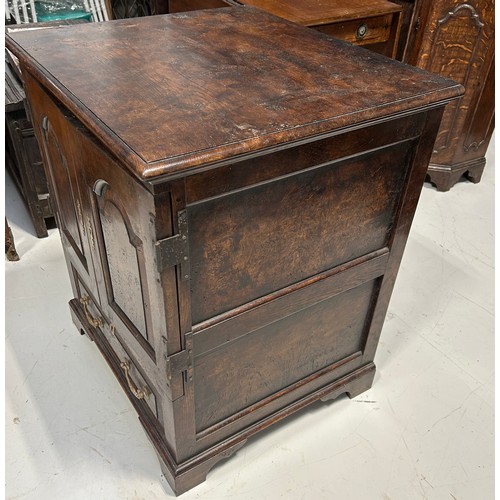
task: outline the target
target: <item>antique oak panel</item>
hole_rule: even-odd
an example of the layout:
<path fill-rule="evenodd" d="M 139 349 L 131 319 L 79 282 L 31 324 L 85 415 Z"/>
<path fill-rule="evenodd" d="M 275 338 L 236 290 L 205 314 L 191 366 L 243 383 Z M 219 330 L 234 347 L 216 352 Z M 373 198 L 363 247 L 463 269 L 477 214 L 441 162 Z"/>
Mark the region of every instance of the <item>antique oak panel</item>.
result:
<path fill-rule="evenodd" d="M 212 466 L 241 447 L 250 436 L 318 400 L 332 399 L 346 392 L 351 398 L 370 388 L 375 372 L 374 355 L 444 107 L 463 92 L 458 84 L 253 9 L 238 7 L 8 34 L 7 44 L 20 60 L 34 123 L 61 221 L 61 235 L 74 295 L 69 307 L 77 329 L 93 340 L 130 400 L 160 460 L 162 471 L 176 495 L 201 483 Z"/>
<path fill-rule="evenodd" d="M 191 279 L 192 297 L 192 319 L 195 324 L 289 285 L 381 248 L 387 244 L 388 230 L 391 226 L 395 207 L 405 176 L 409 147 L 405 142 L 346 162 L 329 164 L 290 176 L 279 177 L 251 188 L 237 191 L 188 207 L 190 234 Z M 350 188 L 354 183 L 358 186 L 354 194 Z M 271 213 L 268 206 L 276 207 Z M 352 231 L 353 224 L 359 231 Z M 396 159 L 394 165 L 389 158 Z"/>
<path fill-rule="evenodd" d="M 195 398 L 196 405 L 195 409 L 197 430 L 201 430 L 302 379 L 363 349 L 365 319 L 371 304 L 375 283 L 370 282 L 290 315 L 261 329 L 195 358 L 194 362 Z M 359 312 L 353 317 L 351 308 Z M 309 332 L 305 340 L 304 332 Z"/>
<path fill-rule="evenodd" d="M 80 276 L 86 283 L 90 293 L 94 299 L 99 300 L 99 292 L 97 283 L 95 279 L 94 262 L 92 255 L 92 248 L 95 244 L 95 235 L 90 221 L 89 206 L 89 198 L 84 188 L 83 172 L 79 167 L 80 156 L 76 154 L 77 146 L 75 131 L 71 125 L 73 121 L 73 115 L 59 105 L 56 101 L 46 94 L 40 86 L 27 73 L 24 77 L 25 85 L 30 85 L 33 99 L 31 106 L 32 113 L 39 115 L 38 128 L 38 140 L 47 170 L 49 187 L 56 202 L 56 209 L 55 213 L 65 251 L 71 255 L 71 263 L 77 269 Z"/>

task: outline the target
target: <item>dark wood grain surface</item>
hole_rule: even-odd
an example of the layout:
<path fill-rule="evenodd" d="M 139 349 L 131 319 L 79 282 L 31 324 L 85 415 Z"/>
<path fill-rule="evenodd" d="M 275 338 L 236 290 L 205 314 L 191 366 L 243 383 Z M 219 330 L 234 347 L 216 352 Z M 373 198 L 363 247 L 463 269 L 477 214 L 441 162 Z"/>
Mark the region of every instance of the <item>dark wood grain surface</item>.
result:
<path fill-rule="evenodd" d="M 399 38 L 399 33 L 401 8 L 396 4 L 383 0 L 354 1 L 344 0 L 308 0 L 304 1 L 294 0 L 282 1 L 260 0 L 170 0 L 170 12 L 185 12 L 195 10 L 217 8 L 228 5 L 235 6 L 251 6 L 295 23 L 310 27 L 344 41 L 365 47 L 373 51 L 390 57 L 394 57 Z"/>
<path fill-rule="evenodd" d="M 343 127 L 447 100 L 458 95 L 462 88 L 453 82 L 385 58 L 253 9 L 229 8 L 118 21 L 8 34 L 7 43 L 29 69 L 129 168 L 138 176 L 148 179 L 165 174 L 179 173 L 195 166 L 287 142 L 298 140 Z M 389 73 L 398 74 L 398 78 L 386 78 Z"/>

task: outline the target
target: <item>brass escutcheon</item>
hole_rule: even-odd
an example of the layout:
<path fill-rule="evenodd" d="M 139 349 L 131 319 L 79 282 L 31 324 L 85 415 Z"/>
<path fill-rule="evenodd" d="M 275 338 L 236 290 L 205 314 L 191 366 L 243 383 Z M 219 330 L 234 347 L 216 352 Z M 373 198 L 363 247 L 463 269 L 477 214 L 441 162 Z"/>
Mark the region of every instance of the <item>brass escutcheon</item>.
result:
<path fill-rule="evenodd" d="M 366 35 L 368 31 L 368 27 L 367 24 L 363 23 L 359 25 L 356 31 L 356 38 L 361 39 L 363 39 Z"/>

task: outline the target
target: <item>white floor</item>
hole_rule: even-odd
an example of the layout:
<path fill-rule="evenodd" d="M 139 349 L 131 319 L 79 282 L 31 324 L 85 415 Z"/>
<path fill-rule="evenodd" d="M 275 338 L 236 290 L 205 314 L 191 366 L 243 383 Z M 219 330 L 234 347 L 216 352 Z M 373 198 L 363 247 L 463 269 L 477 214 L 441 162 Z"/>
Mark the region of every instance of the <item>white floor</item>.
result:
<path fill-rule="evenodd" d="M 378 368 L 373 388 L 354 400 L 343 397 L 329 404 L 318 404 L 256 437 L 228 460 L 220 463 L 209 474 L 206 482 L 185 494 L 182 499 L 270 499 L 401 500 L 424 499 L 486 500 L 494 498 L 494 148 L 490 147 L 487 166 L 480 185 L 462 181 L 447 193 L 438 193 L 429 184 L 425 185 L 375 360 Z M 7 177 L 6 204 L 21 261 L 5 263 L 6 295 L 6 495 L 9 500 L 112 500 L 165 499 L 174 495 L 161 476 L 158 460 L 132 408 L 94 344 L 78 334 L 71 321 L 67 302 L 72 297 L 57 230 L 51 230 L 48 239 L 37 239 L 22 203 Z"/>

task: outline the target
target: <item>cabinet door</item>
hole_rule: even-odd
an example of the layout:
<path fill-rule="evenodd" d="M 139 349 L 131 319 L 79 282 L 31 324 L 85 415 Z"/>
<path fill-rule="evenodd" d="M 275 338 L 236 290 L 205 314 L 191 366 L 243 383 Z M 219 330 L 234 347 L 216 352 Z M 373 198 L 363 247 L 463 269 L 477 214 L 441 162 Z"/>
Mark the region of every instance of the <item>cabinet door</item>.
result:
<path fill-rule="evenodd" d="M 464 85 L 465 93 L 462 98 L 451 103 L 447 106 L 436 142 L 431 163 L 443 165 L 455 164 L 473 160 L 484 153 L 491 135 L 494 112 L 493 94 L 494 34 L 494 7 L 493 0 L 472 0 L 466 3 L 459 0 L 442 0 L 434 2 L 421 2 L 416 18 L 418 30 L 414 34 L 408 50 L 408 63 L 452 79 Z M 484 150 L 479 150 L 484 144 Z"/>
<path fill-rule="evenodd" d="M 52 100 L 30 76 L 26 73 L 25 80 L 31 100 L 31 105 L 35 122 L 34 124 L 47 174 L 52 197 L 55 201 L 57 220 L 75 295 L 78 288 L 78 280 L 98 304 L 99 298 L 95 277 L 95 268 L 92 256 L 92 250 L 95 245 L 95 237 L 91 223 L 89 198 L 82 188 L 84 182 L 79 162 L 78 147 L 73 125 L 74 120 L 69 113 Z"/>
<path fill-rule="evenodd" d="M 120 342 L 132 362 L 142 368 L 144 377 L 153 389 L 163 394 L 167 385 L 163 353 L 167 336 L 162 304 L 162 291 L 156 264 L 155 248 L 154 201 L 153 195 L 119 165 L 82 126 L 77 129 L 79 153 L 85 175 L 85 189 L 90 200 L 92 225 L 95 233 L 95 258 L 100 264 L 96 269 L 103 312 L 107 327 Z"/>

